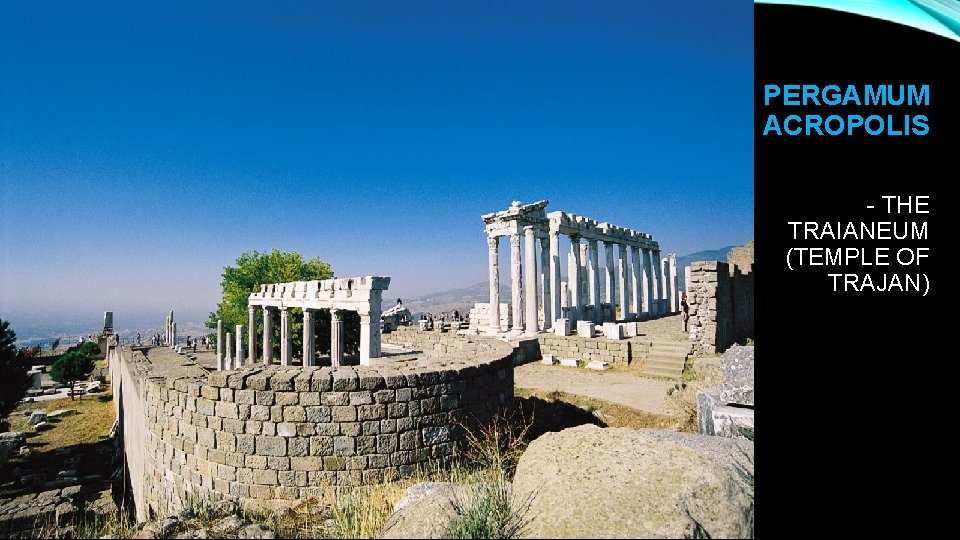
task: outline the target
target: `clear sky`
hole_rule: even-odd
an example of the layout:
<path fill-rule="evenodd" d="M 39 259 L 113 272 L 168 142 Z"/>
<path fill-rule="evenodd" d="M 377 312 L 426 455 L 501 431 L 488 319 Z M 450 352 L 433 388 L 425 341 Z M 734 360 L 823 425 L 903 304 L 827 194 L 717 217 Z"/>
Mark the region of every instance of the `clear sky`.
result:
<path fill-rule="evenodd" d="M 0 315 L 12 310 L 181 311 L 205 313 L 216 306 L 221 270 L 245 250 L 292 250 L 330 262 L 337 276 L 391 275 L 390 296 L 412 296 L 487 280 L 487 250 L 481 214 L 504 209 L 513 201 L 551 200 L 547 211 L 563 210 L 653 234 L 665 252 L 687 253 L 743 243 L 753 237 L 753 2 L 653 1 L 511 1 L 131 2 L 4 0 L 0 4 Z"/>

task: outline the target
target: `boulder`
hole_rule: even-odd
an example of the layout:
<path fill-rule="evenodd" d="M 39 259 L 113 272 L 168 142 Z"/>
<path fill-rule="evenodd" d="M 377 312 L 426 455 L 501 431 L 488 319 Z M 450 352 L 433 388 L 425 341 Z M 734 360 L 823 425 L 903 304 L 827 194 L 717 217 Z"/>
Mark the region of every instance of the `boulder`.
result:
<path fill-rule="evenodd" d="M 46 411 L 38 410 L 33 412 L 30 416 L 29 423 L 35 426 L 40 423 L 46 421 L 47 417 Z"/>
<path fill-rule="evenodd" d="M 529 522 L 524 532 L 530 538 L 579 538 L 708 537 L 745 538 L 753 536 L 753 443 L 748 441 L 650 429 L 602 428 L 592 425 L 582 425 L 559 432 L 548 433 L 533 441 L 520 459 L 514 479 L 514 506 Z"/>
<path fill-rule="evenodd" d="M 697 392 L 697 410 L 698 432 L 703 435 L 739 438 L 754 440 L 754 412 L 752 408 L 732 406 L 724 404 L 720 397 L 722 393 L 720 386 L 707 388 Z"/>
<path fill-rule="evenodd" d="M 381 538 L 449 538 L 450 520 L 456 515 L 455 501 L 463 505 L 469 505 L 481 484 L 457 484 L 437 482 L 422 482 L 409 487 L 403 497 L 394 506 L 394 512 L 388 520 L 381 534 Z"/>
<path fill-rule="evenodd" d="M 721 359 L 721 367 L 724 377 L 719 400 L 725 404 L 733 404 L 754 407 L 754 347 L 734 345 L 725 352 Z"/>

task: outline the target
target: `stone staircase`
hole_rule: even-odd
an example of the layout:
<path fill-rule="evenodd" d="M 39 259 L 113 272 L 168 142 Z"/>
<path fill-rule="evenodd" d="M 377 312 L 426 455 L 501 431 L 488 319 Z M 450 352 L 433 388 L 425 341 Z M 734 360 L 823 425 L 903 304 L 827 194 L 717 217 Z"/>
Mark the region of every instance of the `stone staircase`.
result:
<path fill-rule="evenodd" d="M 678 379 L 682 376 L 686 358 L 691 352 L 691 344 L 687 342 L 675 342 L 653 341 L 647 354 L 642 372 L 644 376 L 661 378 Z"/>

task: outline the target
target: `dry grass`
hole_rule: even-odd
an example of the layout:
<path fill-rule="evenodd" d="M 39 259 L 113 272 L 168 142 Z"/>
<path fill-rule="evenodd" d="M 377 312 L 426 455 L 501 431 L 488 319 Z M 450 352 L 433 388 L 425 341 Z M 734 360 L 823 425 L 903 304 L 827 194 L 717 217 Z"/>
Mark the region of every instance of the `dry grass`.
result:
<path fill-rule="evenodd" d="M 75 401 L 68 398 L 45 401 L 22 403 L 9 416 L 11 431 L 21 431 L 27 435 L 29 444 L 33 450 L 45 452 L 80 444 L 96 443 L 101 435 L 106 435 L 114 422 L 115 416 L 112 400 L 112 394 L 108 392 L 79 396 Z M 29 418 L 23 415 L 24 410 L 43 410 L 48 413 L 58 409 L 75 409 L 78 414 L 66 417 L 59 421 L 49 421 L 56 426 L 46 431 L 36 431 L 30 423 Z"/>

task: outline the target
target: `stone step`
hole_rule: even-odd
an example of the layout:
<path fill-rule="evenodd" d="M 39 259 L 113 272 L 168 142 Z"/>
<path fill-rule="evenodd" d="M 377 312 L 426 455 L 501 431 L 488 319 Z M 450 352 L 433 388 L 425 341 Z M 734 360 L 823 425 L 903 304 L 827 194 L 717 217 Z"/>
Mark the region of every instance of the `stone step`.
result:
<path fill-rule="evenodd" d="M 656 367 L 645 367 L 641 374 L 647 376 L 669 378 L 674 379 L 679 378 L 682 374 L 682 369 L 667 369 Z"/>
<path fill-rule="evenodd" d="M 686 359 L 686 355 L 681 356 L 679 355 L 653 354 L 649 354 L 645 357 L 647 361 L 661 361 L 679 363 L 677 364 L 683 365 Z"/>
<path fill-rule="evenodd" d="M 655 342 L 651 345 L 650 349 L 654 351 L 674 351 L 678 352 L 689 353 L 691 349 L 690 343 L 659 343 Z"/>
<path fill-rule="evenodd" d="M 686 364 L 683 362 L 679 362 L 671 360 L 655 359 L 647 359 L 644 365 L 653 367 L 653 366 L 665 368 L 670 369 L 678 369 L 682 370 Z"/>

